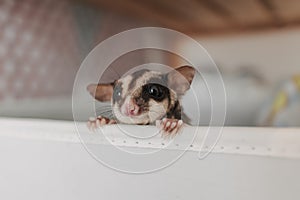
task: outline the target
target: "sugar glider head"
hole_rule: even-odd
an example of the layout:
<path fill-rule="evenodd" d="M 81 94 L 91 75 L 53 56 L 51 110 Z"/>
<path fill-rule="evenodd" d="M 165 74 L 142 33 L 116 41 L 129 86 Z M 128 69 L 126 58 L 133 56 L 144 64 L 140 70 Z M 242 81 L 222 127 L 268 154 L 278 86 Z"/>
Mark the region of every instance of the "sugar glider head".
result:
<path fill-rule="evenodd" d="M 155 120 L 165 117 L 172 118 L 181 119 L 181 110 L 179 100 L 182 95 L 189 89 L 195 73 L 195 68 L 188 66 L 183 66 L 168 73 L 163 73 L 155 71 L 144 69 L 123 77 L 109 84 L 90 84 L 87 88 L 91 95 L 100 102 L 111 101 L 112 105 L 112 110 L 115 117 L 119 122 L 129 124 L 149 124 L 155 122 Z"/>

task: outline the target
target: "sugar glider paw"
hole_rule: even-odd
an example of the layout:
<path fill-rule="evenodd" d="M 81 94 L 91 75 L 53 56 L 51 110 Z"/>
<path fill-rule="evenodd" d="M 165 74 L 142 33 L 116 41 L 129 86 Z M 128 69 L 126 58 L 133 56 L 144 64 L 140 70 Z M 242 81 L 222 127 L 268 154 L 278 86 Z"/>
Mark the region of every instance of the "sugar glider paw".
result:
<path fill-rule="evenodd" d="M 162 132 L 163 136 L 172 136 L 176 135 L 179 131 L 183 124 L 183 122 L 182 120 L 174 119 L 165 118 L 157 122 L 156 125 Z"/>
<path fill-rule="evenodd" d="M 110 119 L 100 116 L 96 117 L 98 118 L 90 117 L 87 123 L 87 125 L 89 129 L 89 130 L 94 131 L 96 129 L 101 127 L 105 125 L 112 124 L 116 124 L 116 121 L 114 119 Z"/>

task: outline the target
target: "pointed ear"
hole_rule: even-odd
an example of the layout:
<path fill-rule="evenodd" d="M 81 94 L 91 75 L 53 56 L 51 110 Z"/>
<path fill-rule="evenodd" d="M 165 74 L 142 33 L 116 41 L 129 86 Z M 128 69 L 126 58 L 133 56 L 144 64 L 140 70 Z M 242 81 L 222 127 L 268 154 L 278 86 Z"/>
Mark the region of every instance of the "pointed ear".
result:
<path fill-rule="evenodd" d="M 168 87 L 172 89 L 179 95 L 183 95 L 190 87 L 190 85 L 193 79 L 195 74 L 195 70 L 193 67 L 189 66 L 183 66 L 173 70 L 167 74 L 168 80 Z"/>
<path fill-rule="evenodd" d="M 111 84 L 92 84 L 88 85 L 87 89 L 92 96 L 97 100 L 102 102 L 109 101 L 111 100 L 113 93 L 113 83 L 109 83 Z"/>

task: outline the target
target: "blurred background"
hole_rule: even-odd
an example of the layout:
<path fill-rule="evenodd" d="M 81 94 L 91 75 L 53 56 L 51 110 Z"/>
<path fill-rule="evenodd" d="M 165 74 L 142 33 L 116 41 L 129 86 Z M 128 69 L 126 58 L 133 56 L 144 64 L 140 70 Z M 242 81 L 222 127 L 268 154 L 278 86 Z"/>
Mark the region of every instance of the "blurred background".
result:
<path fill-rule="evenodd" d="M 235 126 L 300 126 L 300 116 L 300 0 L 178 0 L 174 1 L 168 0 L 51 0 L 0 0 L 0 115 L 4 117 L 24 117 L 72 120 L 72 90 L 75 77 L 81 63 L 88 53 L 100 42 L 115 34 L 128 29 L 149 26 L 155 26 L 173 29 L 184 33 L 198 41 L 209 53 L 220 69 L 224 80 L 228 100 L 226 125 Z M 159 62 L 174 67 L 184 64 L 184 61 L 168 53 L 162 53 L 158 51 L 147 50 L 142 52 L 134 52 L 117 60 L 111 65 L 118 73 L 112 74 L 107 72 L 106 81 L 117 78 L 129 68 L 138 64 L 150 62 Z M 197 50 L 182 41 L 174 41 L 174 46 L 192 56 L 198 58 Z M 210 66 L 199 58 L 197 65 L 205 67 L 204 73 L 209 73 L 212 79 L 216 76 L 210 73 Z M 201 125 L 207 125 L 205 119 Z"/>

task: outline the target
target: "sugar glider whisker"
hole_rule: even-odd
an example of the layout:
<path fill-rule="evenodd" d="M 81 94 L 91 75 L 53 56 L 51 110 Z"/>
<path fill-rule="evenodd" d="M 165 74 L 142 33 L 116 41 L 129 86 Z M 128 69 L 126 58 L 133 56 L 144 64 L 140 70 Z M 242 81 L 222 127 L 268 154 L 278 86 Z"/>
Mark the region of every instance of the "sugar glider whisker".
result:
<path fill-rule="evenodd" d="M 195 69 L 189 66 L 183 66 L 166 73 L 145 69 L 137 71 L 129 75 L 127 75 L 111 83 L 103 84 L 91 84 L 86 88 L 92 96 L 97 100 L 101 102 L 111 102 L 112 117 L 105 117 L 101 115 L 95 118 L 91 118 L 88 122 L 88 126 L 91 130 L 107 124 L 114 124 L 118 123 L 144 125 L 155 124 L 160 127 L 164 134 L 173 134 L 178 132 L 183 123 L 182 119 L 183 113 L 181 106 L 180 99 L 190 87 L 190 85 L 194 77 Z"/>

